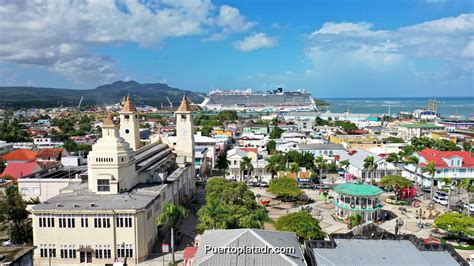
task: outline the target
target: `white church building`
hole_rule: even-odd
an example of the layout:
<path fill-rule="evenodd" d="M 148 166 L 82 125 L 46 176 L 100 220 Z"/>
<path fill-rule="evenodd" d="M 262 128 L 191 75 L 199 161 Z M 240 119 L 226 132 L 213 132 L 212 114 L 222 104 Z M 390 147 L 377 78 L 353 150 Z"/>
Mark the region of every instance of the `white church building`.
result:
<path fill-rule="evenodd" d="M 194 133 L 193 116 L 188 99 L 184 97 L 176 115 L 177 144 L 175 149 L 159 141 L 140 147 L 138 113 L 129 96 L 120 115 L 120 125 L 116 125 L 110 113 L 102 128 L 102 136 L 93 146 L 88 158 L 87 173 L 81 182 L 76 182 L 62 189 L 59 194 L 31 208 L 33 227 L 33 237 L 35 246 L 34 259 L 35 265 L 111 265 L 115 262 L 124 262 L 131 266 L 146 261 L 158 237 L 156 221 L 162 211 L 164 204 L 170 202 L 181 204 L 193 198 L 195 187 L 194 164 Z"/>

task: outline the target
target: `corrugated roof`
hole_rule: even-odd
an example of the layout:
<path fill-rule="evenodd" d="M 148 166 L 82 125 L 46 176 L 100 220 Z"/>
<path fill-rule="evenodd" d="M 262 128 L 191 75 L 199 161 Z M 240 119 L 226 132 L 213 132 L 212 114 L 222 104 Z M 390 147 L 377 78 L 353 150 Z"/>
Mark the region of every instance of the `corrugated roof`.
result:
<path fill-rule="evenodd" d="M 376 240 L 354 239 L 336 239 L 336 248 L 315 248 L 313 250 L 317 265 L 359 265 L 363 266 L 368 265 L 435 265 L 439 263 L 441 265 L 459 265 L 447 252 L 441 251 L 431 251 L 421 252 L 408 240 Z M 439 258 L 439 261 L 434 260 Z"/>
<path fill-rule="evenodd" d="M 276 266 L 283 265 L 306 265 L 299 243 L 294 232 L 284 232 L 268 231 L 256 229 L 232 229 L 230 230 L 208 230 L 204 232 L 197 252 L 192 265 L 240 265 L 244 266 L 253 265 L 253 266 L 268 265 Z M 295 254 L 251 254 L 247 253 L 239 254 L 216 254 L 211 251 L 206 253 L 206 246 L 214 248 L 227 247 L 294 247 Z"/>

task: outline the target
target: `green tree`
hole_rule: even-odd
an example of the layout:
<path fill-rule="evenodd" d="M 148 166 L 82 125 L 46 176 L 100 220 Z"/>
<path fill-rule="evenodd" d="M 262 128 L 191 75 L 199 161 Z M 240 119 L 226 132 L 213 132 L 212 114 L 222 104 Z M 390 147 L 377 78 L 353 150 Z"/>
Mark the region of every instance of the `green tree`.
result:
<path fill-rule="evenodd" d="M 13 244 L 19 245 L 25 243 L 32 243 L 32 228 L 31 224 L 28 219 L 28 211 L 26 211 L 26 202 L 22 198 L 18 191 L 18 186 L 10 186 L 5 190 L 5 194 L 2 193 L 0 196 L 0 222 L 7 226 L 10 232 L 10 238 Z"/>
<path fill-rule="evenodd" d="M 304 211 L 299 211 L 282 216 L 275 221 L 274 226 L 276 230 L 281 231 L 291 231 L 296 233 L 297 237 L 301 240 L 306 240 L 323 239 L 326 234 L 321 228 L 317 219 L 311 216 L 308 212 Z"/>
<path fill-rule="evenodd" d="M 362 222 L 362 216 L 358 213 L 356 214 L 355 214 L 348 216 L 348 218 L 351 228 L 355 227 L 361 224 Z"/>
<path fill-rule="evenodd" d="M 430 175 L 430 199 L 433 200 L 434 186 L 434 178 L 436 171 L 436 169 L 434 161 L 430 161 L 426 166 L 426 167 L 423 168 L 423 172 L 429 173 L 427 174 Z"/>
<path fill-rule="evenodd" d="M 251 173 L 254 169 L 254 168 L 251 160 L 252 159 L 246 156 L 244 157 L 243 157 L 240 163 L 240 168 L 241 174 L 244 174 L 245 182 L 249 181 L 248 180 L 248 178 L 251 174 Z"/>
<path fill-rule="evenodd" d="M 390 136 L 392 137 L 389 137 L 383 140 L 387 143 L 405 143 L 405 141 L 401 138 Z"/>
<path fill-rule="evenodd" d="M 229 170 L 230 162 L 227 158 L 227 151 L 223 151 L 225 152 L 220 153 L 217 159 L 216 166 L 216 168 L 222 171 L 223 171 L 223 178 L 225 178 L 225 175 L 228 168 Z"/>
<path fill-rule="evenodd" d="M 242 182 L 231 182 L 227 180 L 219 178 L 211 178 L 206 185 L 206 205 L 201 208 L 198 212 L 199 222 L 197 226 L 198 233 L 201 233 L 208 229 L 219 228 L 225 229 L 240 228 L 262 228 L 264 222 L 269 219 L 264 208 L 257 203 L 254 193 Z M 219 222 L 214 220 L 220 218 Z"/>
<path fill-rule="evenodd" d="M 212 126 L 207 125 L 203 125 L 205 126 L 202 126 L 201 130 L 201 134 L 204 136 L 208 136 L 208 138 L 211 134 L 212 130 Z"/>
<path fill-rule="evenodd" d="M 372 182 L 375 176 L 375 174 L 377 167 L 377 162 L 376 164 L 375 159 L 373 156 L 369 156 L 364 159 L 364 161 L 363 166 L 365 170 L 371 172 L 371 177 L 370 179 L 372 184 Z"/>
<path fill-rule="evenodd" d="M 177 221 L 181 218 L 185 218 L 187 215 L 187 211 L 184 207 L 170 203 L 166 203 L 163 209 L 163 211 L 160 215 L 157 220 L 157 225 L 164 225 L 168 224 L 170 225 L 171 235 L 171 243 L 172 259 L 173 263 L 175 262 L 174 249 L 174 228 L 176 224 Z"/>
<path fill-rule="evenodd" d="M 464 214 L 456 213 L 452 212 L 450 213 L 446 213 L 439 216 L 435 219 L 434 224 L 439 228 L 445 230 L 449 232 L 457 237 L 466 236 L 474 236 L 474 218 Z"/>
<path fill-rule="evenodd" d="M 307 151 L 303 151 L 300 156 L 300 160 L 299 164 L 301 167 L 305 167 L 307 169 L 314 169 L 314 162 L 315 158 L 313 153 Z"/>
<path fill-rule="evenodd" d="M 275 150 L 276 152 L 276 142 L 274 140 L 270 140 L 267 142 L 267 146 L 266 146 L 268 154 L 272 154 Z"/>
<path fill-rule="evenodd" d="M 323 119 L 318 116 L 317 118 L 316 116 L 315 123 L 314 121 L 315 126 L 324 126 L 329 125 L 329 122 Z"/>
<path fill-rule="evenodd" d="M 335 124 L 335 126 L 342 128 L 344 131 L 349 133 L 354 131 L 358 129 L 357 125 L 354 124 L 354 123 L 347 121 L 336 121 Z"/>
<path fill-rule="evenodd" d="M 469 141 L 464 141 L 462 145 L 463 145 L 463 150 L 471 153 L 472 151 L 472 143 Z"/>
<path fill-rule="evenodd" d="M 350 165 L 350 161 L 348 160 L 343 160 L 339 162 L 340 167 L 344 169 L 345 173 L 346 175 L 347 173 L 348 168 Z"/>
<path fill-rule="evenodd" d="M 303 192 L 299 187 L 297 183 L 294 179 L 287 177 L 280 177 L 270 181 L 269 187 L 266 191 L 278 197 L 291 198 L 297 198 L 303 194 Z"/>
<path fill-rule="evenodd" d="M 265 171 L 271 173 L 271 179 L 273 180 L 279 169 L 279 162 L 277 156 L 271 156 L 266 159 L 267 163 L 265 166 Z"/>
<path fill-rule="evenodd" d="M 224 207 L 224 205 L 214 198 L 211 198 L 203 207 L 198 210 L 199 223 L 196 228 L 198 232 L 203 232 L 207 229 L 224 229 L 228 228 L 227 217 L 229 215 L 228 211 L 230 211 Z"/>
<path fill-rule="evenodd" d="M 298 163 L 294 163 L 296 162 L 292 163 L 291 164 L 289 170 L 290 172 L 294 173 L 298 173 L 300 170 Z"/>
<path fill-rule="evenodd" d="M 407 187 L 409 187 L 412 185 L 411 181 L 401 176 L 397 175 L 389 175 L 383 177 L 380 182 L 383 186 L 389 188 L 394 191 L 395 196 L 396 194 L 397 199 L 399 199 L 400 195 L 400 191 Z"/>
<path fill-rule="evenodd" d="M 4 161 L 1 157 L 0 159 L 0 173 L 2 173 L 6 167 L 6 164 L 5 159 Z"/>
<path fill-rule="evenodd" d="M 323 171 L 326 167 L 326 162 L 323 157 L 324 156 L 317 156 L 315 159 L 316 167 L 318 168 L 319 172 L 319 179 L 320 183 L 322 183 Z"/>
<path fill-rule="evenodd" d="M 272 130 L 269 136 L 271 140 L 272 139 L 277 139 L 281 138 L 281 136 L 284 131 L 284 130 L 276 126 L 272 129 Z"/>

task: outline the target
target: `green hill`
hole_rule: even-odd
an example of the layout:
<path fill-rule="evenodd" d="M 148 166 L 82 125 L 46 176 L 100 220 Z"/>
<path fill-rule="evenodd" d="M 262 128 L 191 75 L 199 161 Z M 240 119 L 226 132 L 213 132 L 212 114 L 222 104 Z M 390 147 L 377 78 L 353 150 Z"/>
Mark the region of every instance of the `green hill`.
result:
<path fill-rule="evenodd" d="M 201 103 L 203 99 L 203 94 L 170 87 L 166 84 L 154 83 L 141 84 L 135 81 L 116 81 L 115 83 L 103 85 L 91 90 L 82 90 L 36 87 L 0 87 L 0 107 L 7 108 L 17 108 L 36 107 L 41 108 L 63 106 L 77 106 L 81 97 L 84 97 L 82 104 L 83 106 L 90 105 L 96 105 L 116 103 L 123 97 L 130 94 L 137 105 L 148 105 L 157 107 L 164 106 L 169 106 L 166 96 L 173 102 L 174 107 L 179 104 L 184 93 L 193 103 Z"/>

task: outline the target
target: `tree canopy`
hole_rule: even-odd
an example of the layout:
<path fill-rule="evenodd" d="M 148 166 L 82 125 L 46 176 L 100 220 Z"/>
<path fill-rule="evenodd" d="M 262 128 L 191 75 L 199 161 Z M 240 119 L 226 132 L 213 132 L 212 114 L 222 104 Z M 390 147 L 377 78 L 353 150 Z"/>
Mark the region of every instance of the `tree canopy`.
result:
<path fill-rule="evenodd" d="M 394 191 L 394 192 L 398 199 L 399 195 L 399 192 L 404 188 L 412 186 L 412 182 L 404 177 L 397 175 L 387 175 L 382 178 L 380 182 L 382 186 L 389 188 Z"/>
<path fill-rule="evenodd" d="M 280 177 L 270 181 L 269 188 L 268 186 L 267 192 L 271 193 L 278 197 L 281 197 L 296 198 L 302 195 L 303 191 L 299 188 L 298 184 L 294 179 L 287 177 Z"/>
<path fill-rule="evenodd" d="M 266 146 L 268 154 L 272 154 L 276 149 L 276 142 L 274 140 L 270 140 L 267 142 L 267 146 Z"/>
<path fill-rule="evenodd" d="M 308 212 L 304 211 L 299 211 L 285 215 L 278 218 L 274 224 L 275 229 L 279 231 L 294 231 L 299 238 L 304 240 L 323 239 L 326 234 L 321 228 L 317 219 L 311 216 Z"/>
<path fill-rule="evenodd" d="M 272 130 L 269 136 L 270 139 L 277 139 L 281 138 L 281 136 L 284 131 L 284 130 L 276 126 L 272 129 Z"/>
<path fill-rule="evenodd" d="M 17 244 L 30 243 L 32 240 L 32 228 L 31 224 L 28 220 L 28 211 L 26 211 L 26 202 L 22 198 L 18 191 L 18 186 L 10 186 L 5 190 L 5 194 L 2 193 L 0 196 L 0 222 L 8 226 L 11 233 L 11 240 L 13 244 Z"/>
<path fill-rule="evenodd" d="M 413 137 L 411 140 L 411 144 L 403 147 L 403 153 L 409 155 L 413 154 L 415 152 L 421 151 L 427 148 L 429 148 L 441 151 L 459 151 L 462 149 L 459 147 L 454 143 L 448 140 L 444 139 L 439 140 L 427 137 Z"/>
<path fill-rule="evenodd" d="M 254 193 L 242 182 L 233 182 L 220 178 L 211 178 L 206 184 L 206 203 L 203 207 L 199 209 L 198 214 L 199 222 L 196 228 L 199 233 L 201 233 L 208 229 L 224 229 L 247 228 L 261 228 L 264 222 L 268 220 L 267 214 L 264 208 L 257 203 Z"/>
<path fill-rule="evenodd" d="M 447 231 L 457 236 L 464 236 L 462 235 L 470 236 L 474 236 L 474 218 L 470 217 L 465 214 L 456 213 L 452 212 L 453 213 L 446 213 L 441 215 L 436 218 L 434 222 L 437 227 Z"/>

